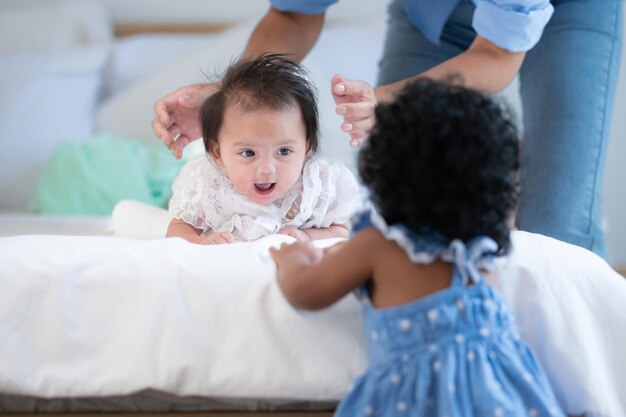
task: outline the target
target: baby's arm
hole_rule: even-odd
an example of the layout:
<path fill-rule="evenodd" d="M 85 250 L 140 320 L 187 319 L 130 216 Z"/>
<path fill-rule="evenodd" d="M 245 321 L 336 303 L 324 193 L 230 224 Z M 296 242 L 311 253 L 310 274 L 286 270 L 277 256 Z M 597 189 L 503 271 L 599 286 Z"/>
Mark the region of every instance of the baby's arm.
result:
<path fill-rule="evenodd" d="M 301 229 L 309 238 L 311 240 L 317 240 L 338 237 L 346 238 L 349 236 L 348 223 L 342 223 L 340 224 L 336 223 L 324 228 L 313 228 Z"/>
<path fill-rule="evenodd" d="M 295 238 L 299 241 L 317 240 L 336 237 L 341 237 L 346 238 L 349 236 L 348 223 L 343 223 L 341 224 L 332 224 L 331 226 L 322 228 L 312 228 L 298 229 L 294 227 L 285 227 L 277 231 L 277 233 L 291 236 Z"/>
<path fill-rule="evenodd" d="M 324 308 L 332 304 L 371 278 L 377 259 L 377 252 L 376 248 L 379 235 L 374 229 L 368 228 L 358 233 L 348 241 L 332 247 L 325 251 L 316 248 L 309 242 L 297 242 L 291 245 L 283 244 L 279 250 L 272 248 L 270 252 L 277 265 L 278 284 L 287 299 L 294 307 L 312 310 Z"/>
<path fill-rule="evenodd" d="M 182 220 L 178 219 L 172 219 L 167 229 L 166 237 L 180 237 L 192 243 L 201 244 L 215 244 L 230 243 L 234 242 L 234 236 L 230 233 L 225 232 L 217 233 L 215 232 L 205 237 L 201 237 L 202 230 L 194 227 Z"/>

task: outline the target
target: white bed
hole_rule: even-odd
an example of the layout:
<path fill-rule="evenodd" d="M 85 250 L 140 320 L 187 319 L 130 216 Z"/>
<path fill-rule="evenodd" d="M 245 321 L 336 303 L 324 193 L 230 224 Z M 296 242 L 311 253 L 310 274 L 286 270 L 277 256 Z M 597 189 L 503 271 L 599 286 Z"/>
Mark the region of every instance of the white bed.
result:
<path fill-rule="evenodd" d="M 274 279 L 275 268 L 267 249 L 292 238 L 275 235 L 254 242 L 217 246 L 194 245 L 179 239 L 149 239 L 152 232 L 166 227 L 167 213 L 151 210 L 117 212 L 112 236 L 78 236 L 28 235 L 0 238 L 0 409 L 6 411 L 89 411 L 95 408 L 120 411 L 252 409 L 330 409 L 366 365 L 360 306 L 352 295 L 319 314 L 294 311 L 283 298 Z M 626 282 L 602 260 L 586 250 L 539 235 L 515 231 L 512 256 L 499 261 L 497 272 L 489 280 L 503 291 L 511 306 L 522 334 L 528 339 L 546 368 L 559 400 L 571 415 L 623 416 L 626 411 L 626 362 L 622 354 L 626 339 Z M 127 232 L 136 238 L 119 237 Z M 123 230 L 134 221 L 134 229 Z M 335 241 L 320 241 L 327 246 Z"/>
<path fill-rule="evenodd" d="M 216 247 L 195 246 L 176 239 L 161 239 L 168 217 L 162 210 L 145 208 L 138 218 L 121 209 L 112 216 L 36 216 L 25 213 L 26 203 L 34 195 L 37 178 L 56 145 L 64 138 L 85 141 L 95 132 L 109 132 L 148 143 L 155 142 L 150 127 L 153 100 L 181 85 L 201 80 L 210 60 L 219 69 L 242 49 L 253 22 L 243 23 L 221 34 L 139 34 L 116 40 L 103 10 L 91 4 L 82 2 L 21 11 L 0 10 L 0 124 L 0 194 L 0 311 L 0 411 L 104 411 L 330 410 L 366 364 L 359 307 L 351 295 L 323 313 L 296 312 L 285 303 L 274 282 L 274 264 L 267 258 L 267 248 L 290 238 L 273 235 L 256 242 Z M 512 257 L 500 262 L 500 272 L 491 279 L 505 294 L 517 316 L 518 325 L 546 366 L 558 397 L 569 413 L 616 417 L 626 416 L 626 361 L 620 356 L 626 343 L 626 282 L 598 257 L 584 250 L 538 235 L 516 232 Z M 331 23 L 305 63 L 319 87 L 324 151 L 352 165 L 354 156 L 340 131 L 326 84 L 335 71 L 373 82 L 384 22 L 380 19 L 366 23 Z M 339 55 L 332 46 L 359 42 L 370 48 Z M 16 38 L 21 27 L 47 27 L 49 31 Z"/>

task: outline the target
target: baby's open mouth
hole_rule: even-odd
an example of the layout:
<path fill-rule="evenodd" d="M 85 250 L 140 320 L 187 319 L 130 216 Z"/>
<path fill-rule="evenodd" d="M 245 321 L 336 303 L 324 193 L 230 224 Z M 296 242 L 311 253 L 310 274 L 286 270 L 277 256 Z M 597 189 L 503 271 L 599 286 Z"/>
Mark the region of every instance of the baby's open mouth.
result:
<path fill-rule="evenodd" d="M 258 191 L 263 192 L 267 192 L 271 191 L 275 187 L 276 183 L 255 183 L 255 187 L 257 190 Z"/>

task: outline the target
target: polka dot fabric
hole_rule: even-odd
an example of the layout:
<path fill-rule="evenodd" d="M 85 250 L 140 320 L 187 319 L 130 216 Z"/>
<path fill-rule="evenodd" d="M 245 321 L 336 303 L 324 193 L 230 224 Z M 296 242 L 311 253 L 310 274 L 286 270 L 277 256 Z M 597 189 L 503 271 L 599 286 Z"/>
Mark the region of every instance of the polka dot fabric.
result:
<path fill-rule="evenodd" d="M 336 417 L 378 416 L 471 417 L 519 417 L 523 416 L 564 417 L 540 365 L 525 341 L 520 338 L 504 300 L 497 290 L 485 283 L 477 273 L 470 274 L 473 285 L 467 285 L 467 275 L 462 272 L 466 264 L 478 263 L 467 257 L 461 262 L 454 261 L 454 275 L 451 287 L 410 303 L 392 307 L 377 309 L 371 304 L 364 288 L 356 292 L 364 305 L 369 368 L 355 383 L 336 411 Z M 389 228 L 380 227 L 380 218 L 375 222 L 357 221 L 353 231 L 366 227 L 378 227 L 385 235 Z M 406 238 L 412 241 L 411 250 L 421 249 L 409 233 Z M 481 252 L 468 247 L 464 254 Z"/>

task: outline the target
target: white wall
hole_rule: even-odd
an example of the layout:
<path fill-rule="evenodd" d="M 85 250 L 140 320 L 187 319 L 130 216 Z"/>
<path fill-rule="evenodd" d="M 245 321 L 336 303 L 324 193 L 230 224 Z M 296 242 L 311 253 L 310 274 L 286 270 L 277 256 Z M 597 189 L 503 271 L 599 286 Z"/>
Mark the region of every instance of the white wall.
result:
<path fill-rule="evenodd" d="M 94 0 L 106 6 L 115 22 L 218 22 L 257 19 L 267 11 L 269 3 L 265 0 L 101 0 Z M 614 110 L 613 123 L 609 145 L 605 182 L 605 190 L 604 213 L 609 254 L 615 264 L 626 266 L 626 188 L 624 184 L 626 180 L 626 64 L 622 66 Z M 387 2 L 382 0 L 342 0 L 331 8 L 328 14 L 329 19 L 363 19 L 384 14 Z M 0 0 L 2 4 L 24 5 L 34 3 L 42 3 L 51 4 L 62 0 Z M 349 53 L 351 45 L 346 45 L 346 53 Z M 626 57 L 626 43 L 622 55 Z"/>
<path fill-rule="evenodd" d="M 268 11 L 269 1 L 265 0 L 91 0 L 106 6 L 115 22 L 124 23 L 131 22 L 135 23 L 156 22 L 193 22 L 197 23 L 235 21 L 259 18 Z M 387 2 L 383 0 L 342 0 L 331 8 L 328 14 L 329 18 L 349 19 L 353 18 L 358 19 L 381 15 L 385 12 Z M 65 0 L 0 0 L 0 4 L 15 5 L 40 4 L 52 4 Z"/>

